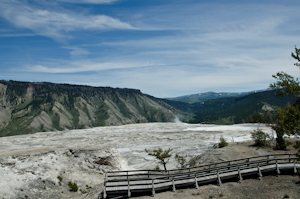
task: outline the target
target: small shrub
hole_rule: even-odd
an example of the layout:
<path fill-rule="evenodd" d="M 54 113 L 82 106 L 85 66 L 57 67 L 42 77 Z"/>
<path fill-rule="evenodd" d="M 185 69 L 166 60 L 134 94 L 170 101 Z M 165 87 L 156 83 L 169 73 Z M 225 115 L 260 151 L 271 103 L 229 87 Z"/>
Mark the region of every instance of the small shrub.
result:
<path fill-rule="evenodd" d="M 255 142 L 255 146 L 260 146 L 258 147 L 265 146 L 269 145 L 269 143 L 267 139 L 269 138 L 269 135 L 268 134 L 263 132 L 264 131 L 257 129 L 259 130 L 254 130 L 254 132 L 251 132 L 251 137 L 254 142 Z"/>
<path fill-rule="evenodd" d="M 292 145 L 292 142 L 291 142 L 287 140 L 286 141 L 286 145 L 288 146 Z"/>
<path fill-rule="evenodd" d="M 258 150 L 262 147 L 258 146 L 257 145 L 256 150 Z"/>
<path fill-rule="evenodd" d="M 221 192 L 219 195 L 219 197 L 223 197 L 224 196 Z"/>
<path fill-rule="evenodd" d="M 86 185 L 86 188 L 87 190 L 93 188 L 90 186 Z"/>
<path fill-rule="evenodd" d="M 175 155 L 175 160 L 176 160 L 178 164 L 178 168 L 185 168 L 186 167 L 187 159 L 187 154 L 186 156 L 182 156 L 178 154 Z"/>
<path fill-rule="evenodd" d="M 283 137 L 277 137 L 276 140 L 276 145 L 275 149 L 278 150 L 286 150 L 287 146 L 286 141 Z"/>
<path fill-rule="evenodd" d="M 284 198 L 289 198 L 289 195 L 287 194 L 285 194 Z"/>
<path fill-rule="evenodd" d="M 228 146 L 228 143 L 225 138 L 222 137 L 224 136 L 221 136 L 220 141 L 218 145 L 218 148 L 222 148 L 223 147 Z"/>
<path fill-rule="evenodd" d="M 83 194 L 87 193 L 87 191 L 80 189 L 80 192 Z"/>
<path fill-rule="evenodd" d="M 155 170 L 160 170 L 160 168 L 158 164 L 154 169 Z"/>
<path fill-rule="evenodd" d="M 210 195 L 209 198 L 214 198 L 214 196 L 212 195 Z"/>
<path fill-rule="evenodd" d="M 62 177 L 60 176 L 57 177 L 60 182 L 62 181 Z"/>
<path fill-rule="evenodd" d="M 78 187 L 76 183 L 74 182 L 73 184 L 70 180 L 68 183 L 68 187 L 69 186 L 71 192 L 77 192 L 78 191 Z"/>

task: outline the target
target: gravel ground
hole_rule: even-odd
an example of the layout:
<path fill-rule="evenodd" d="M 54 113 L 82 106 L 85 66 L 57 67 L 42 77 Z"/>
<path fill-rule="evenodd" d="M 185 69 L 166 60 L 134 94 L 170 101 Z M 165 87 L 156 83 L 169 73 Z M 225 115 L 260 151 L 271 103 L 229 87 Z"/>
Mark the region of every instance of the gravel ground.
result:
<path fill-rule="evenodd" d="M 196 198 L 201 199 L 217 198 L 226 199 L 232 198 L 241 199 L 277 199 L 287 197 L 295 199 L 300 199 L 300 179 L 298 175 L 279 175 L 278 177 L 274 175 L 263 176 L 260 180 L 255 177 L 250 177 L 238 183 L 238 179 L 234 179 L 230 182 L 223 183 L 219 186 L 216 184 L 203 185 L 196 189 L 194 188 L 178 189 L 174 192 L 170 191 L 157 193 L 154 198 L 159 199 L 170 199 L 177 198 L 192 199 Z M 290 145 L 286 151 L 280 151 L 274 150 L 270 147 L 258 148 L 254 147 L 252 141 L 237 143 L 230 143 L 228 147 L 207 151 L 200 160 L 200 163 L 206 164 L 220 161 L 240 158 L 258 155 L 268 154 L 289 153 L 296 153 L 295 149 Z M 136 198 L 147 199 L 153 198 L 154 197 L 149 196 L 136 197 Z M 294 142 L 297 138 L 287 140 Z"/>
<path fill-rule="evenodd" d="M 154 198 L 157 199 L 169 199 L 173 198 L 192 199 L 196 198 L 201 199 L 217 198 L 226 199 L 230 199 L 234 198 L 239 199 L 275 199 L 284 198 L 287 194 L 291 198 L 296 199 L 300 199 L 300 187 L 299 185 L 300 181 L 298 176 L 282 175 L 278 177 L 274 176 L 266 176 L 260 179 L 262 180 L 254 179 L 250 179 L 244 180 L 240 183 L 236 182 L 230 182 L 221 184 L 221 186 L 215 185 L 209 185 L 201 186 L 197 189 L 179 189 L 174 192 L 169 191 L 156 194 Z M 148 196 L 138 197 L 138 198 L 145 199 L 149 199 L 154 197 Z"/>

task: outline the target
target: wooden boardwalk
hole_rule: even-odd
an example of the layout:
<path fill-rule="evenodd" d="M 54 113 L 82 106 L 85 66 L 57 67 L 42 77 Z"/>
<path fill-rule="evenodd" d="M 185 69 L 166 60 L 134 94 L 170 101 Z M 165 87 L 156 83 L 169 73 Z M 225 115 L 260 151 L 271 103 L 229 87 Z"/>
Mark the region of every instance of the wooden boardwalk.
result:
<path fill-rule="evenodd" d="M 216 163 L 181 169 L 163 171 L 151 170 L 141 170 L 119 171 L 112 171 L 106 173 L 104 185 L 105 187 L 101 197 L 106 198 L 117 198 L 120 196 L 130 197 L 133 192 L 147 193 L 152 192 L 153 197 L 155 195 L 155 191 L 172 189 L 174 192 L 178 186 L 195 186 L 197 189 L 199 185 L 215 182 L 221 184 L 223 179 L 238 178 L 239 181 L 243 180 L 243 176 L 252 175 L 256 175 L 262 178 L 262 174 L 268 172 L 275 172 L 278 176 L 281 170 L 290 170 L 296 173 L 298 168 L 300 170 L 300 165 L 295 154 L 276 154 L 274 155 L 265 155 L 220 162 Z"/>

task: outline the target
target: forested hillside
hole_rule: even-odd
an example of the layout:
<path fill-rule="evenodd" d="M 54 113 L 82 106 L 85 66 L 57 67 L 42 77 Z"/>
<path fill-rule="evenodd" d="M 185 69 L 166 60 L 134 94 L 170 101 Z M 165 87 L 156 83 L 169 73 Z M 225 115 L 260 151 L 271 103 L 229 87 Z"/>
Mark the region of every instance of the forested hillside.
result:
<path fill-rule="evenodd" d="M 225 92 L 218 92 L 220 93 L 213 92 L 209 92 L 194 94 L 188 95 L 172 98 L 166 98 L 169 100 L 176 101 L 180 101 L 190 103 L 204 102 L 210 99 L 214 99 L 227 98 L 245 96 L 254 93 L 263 92 L 270 89 L 264 89 L 266 90 L 261 90 L 246 92 L 235 93 Z"/>
<path fill-rule="evenodd" d="M 284 97 L 276 96 L 274 90 L 262 92 L 255 93 L 240 97 L 229 97 L 218 99 L 211 99 L 201 103 L 196 103 L 190 104 L 178 101 L 173 101 L 165 100 L 166 103 L 168 103 L 174 107 L 183 111 L 189 112 L 194 114 L 194 119 L 189 122 L 193 123 L 205 123 L 226 124 L 243 123 L 249 116 L 259 114 L 264 114 L 266 110 L 275 110 L 276 106 L 280 107 L 284 107 L 288 102 L 293 102 L 294 99 L 288 97 Z"/>
<path fill-rule="evenodd" d="M 219 99 L 209 100 L 203 104 L 199 104 L 199 106 L 195 112 L 196 116 L 192 123 L 207 123 L 226 124 L 241 123 L 245 121 L 249 116 L 261 113 L 261 115 L 265 113 L 266 109 L 271 109 L 275 110 L 276 106 L 283 107 L 289 102 L 293 102 L 293 99 L 288 97 L 283 97 L 275 96 L 274 91 L 265 91 L 267 92 L 256 93 L 240 97 Z"/>

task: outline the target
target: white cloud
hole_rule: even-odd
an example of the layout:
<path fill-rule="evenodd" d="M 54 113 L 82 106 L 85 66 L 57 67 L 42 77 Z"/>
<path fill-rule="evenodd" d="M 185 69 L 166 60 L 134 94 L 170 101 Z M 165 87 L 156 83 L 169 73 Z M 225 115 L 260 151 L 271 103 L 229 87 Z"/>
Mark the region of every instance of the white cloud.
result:
<path fill-rule="evenodd" d="M 84 57 L 90 54 L 91 53 L 87 50 L 79 47 L 62 47 L 69 50 L 70 50 L 70 52 L 71 58 L 75 59 L 79 58 Z"/>
<path fill-rule="evenodd" d="M 0 14 L 19 27 L 27 28 L 34 31 L 38 34 L 57 39 L 65 38 L 71 31 L 84 30 L 135 29 L 127 21 L 145 30 L 155 30 L 151 31 L 131 32 L 120 36 L 119 32 L 115 32 L 111 35 L 92 34 L 93 42 L 87 38 L 70 42 L 62 47 L 68 50 L 70 57 L 60 58 L 61 60 L 52 57 L 31 62 L 26 74 L 34 77 L 38 81 L 51 81 L 99 86 L 127 87 L 140 89 L 144 92 L 159 97 L 169 97 L 207 91 L 245 91 L 266 88 L 273 80 L 271 75 L 282 70 L 295 76 L 300 76 L 300 70 L 293 65 L 294 61 L 289 55 L 299 38 L 299 27 L 295 25 L 299 18 L 297 12 L 299 7 L 271 3 L 267 5 L 260 3 L 246 3 L 233 4 L 228 3 L 222 5 L 213 3 L 186 4 L 179 1 L 162 6 L 157 6 L 122 9 L 117 10 L 121 20 L 104 15 L 88 15 L 60 9 L 42 9 L 18 3 L 12 3 L 7 3 L 8 11 L 0 9 Z M 9 1 L 0 1 L 0 8 L 4 3 Z M 45 73 L 41 76 L 33 72 Z M 108 42 L 96 43 L 107 39 Z M 71 6 L 79 8 L 80 4 Z M 83 0 L 80 3 L 88 2 Z M 16 17 L 12 13 L 17 13 Z M 79 3 L 79 0 L 73 2 Z"/>
<path fill-rule="evenodd" d="M 29 34 L 23 33 L 9 33 L 5 34 L 0 34 L 0 37 L 22 37 L 35 36 L 35 34 L 31 34 L 27 33 Z"/>
<path fill-rule="evenodd" d="M 84 61 L 71 62 L 64 65 L 60 63 L 48 63 L 47 66 L 42 65 L 28 66 L 26 70 L 30 72 L 51 73 L 72 73 L 87 72 L 91 72 L 109 70 L 122 69 L 137 68 L 150 66 L 154 65 L 150 62 L 126 62 L 118 60 L 118 62 L 101 62 L 84 60 Z"/>
<path fill-rule="evenodd" d="M 90 4 L 110 4 L 118 1 L 120 0 L 58 0 L 58 1 L 70 3 L 75 3 Z"/>
<path fill-rule="evenodd" d="M 68 37 L 68 32 L 72 31 L 85 30 L 100 30 L 123 29 L 135 29 L 129 23 L 123 22 L 119 20 L 106 15 L 85 15 L 81 13 L 76 13 L 71 11 L 61 10 L 50 10 L 43 8 L 38 8 L 28 5 L 26 5 L 18 1 L 2 0 L 0 3 L 0 15 L 8 21 L 18 27 L 29 29 L 35 32 L 36 34 L 60 40 Z"/>

